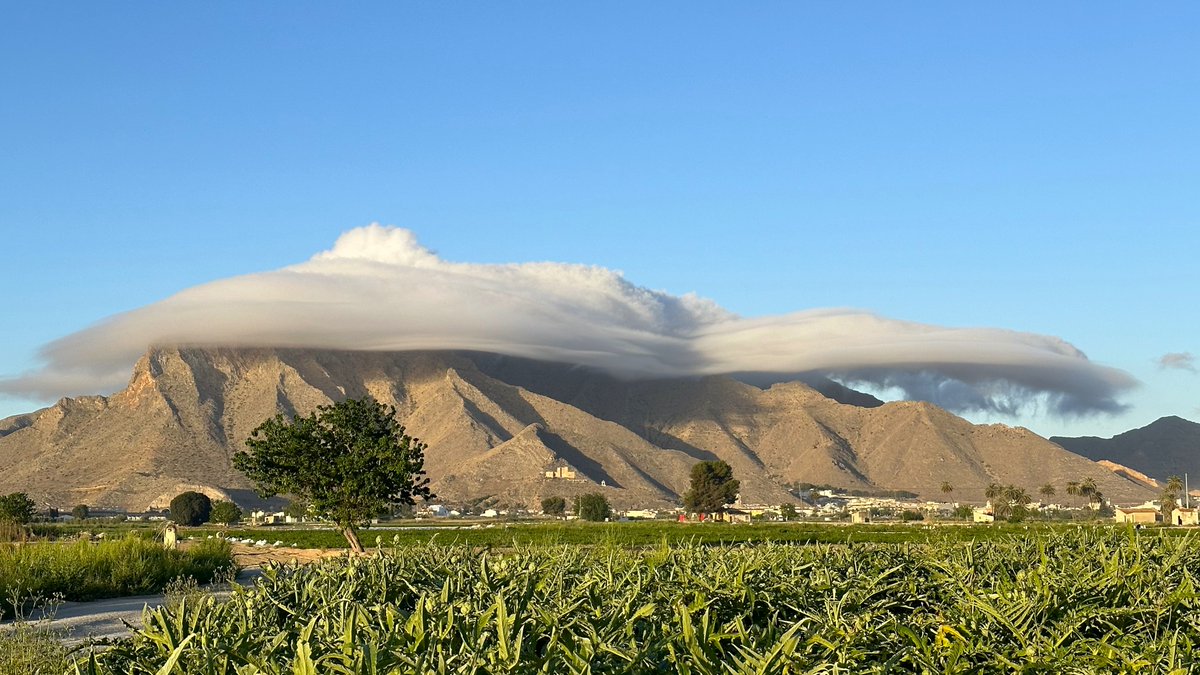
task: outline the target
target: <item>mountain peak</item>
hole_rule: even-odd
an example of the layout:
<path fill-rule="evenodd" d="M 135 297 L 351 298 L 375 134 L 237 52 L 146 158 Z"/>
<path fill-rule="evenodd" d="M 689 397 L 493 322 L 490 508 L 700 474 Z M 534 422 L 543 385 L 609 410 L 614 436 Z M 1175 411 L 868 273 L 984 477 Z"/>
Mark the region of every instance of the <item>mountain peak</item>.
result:
<path fill-rule="evenodd" d="M 90 505 L 141 509 L 178 485 L 198 485 L 249 501 L 249 485 L 229 462 L 258 424 L 277 414 L 307 414 L 319 406 L 368 393 L 394 407 L 407 432 L 427 443 L 426 466 L 435 491 L 445 500 L 502 499 L 513 505 L 531 505 L 547 495 L 572 496 L 586 490 L 603 490 L 617 506 L 669 506 L 687 489 L 689 469 L 700 460 L 722 459 L 734 467 L 745 501 L 776 504 L 793 499 L 790 487 L 804 482 L 911 491 L 939 499 L 941 482 L 949 479 L 958 499 L 980 499 L 987 484 L 997 481 L 1035 488 L 1047 482 L 1093 477 L 1112 498 L 1139 502 L 1153 493 L 1023 430 L 976 426 L 933 405 L 909 402 L 869 407 L 842 404 L 809 383 L 779 383 L 767 390 L 726 377 L 623 380 L 598 370 L 560 363 L 468 351 L 351 351 L 287 348 L 168 346 L 150 348 L 135 366 L 127 388 L 108 399 L 80 399 L 7 422 L 0 434 L 0 491 L 25 490 L 40 501 L 70 507 L 86 493 Z"/>
<path fill-rule="evenodd" d="M 1178 416 L 1166 416 L 1147 425 L 1118 434 L 1110 438 L 1086 437 L 1053 437 L 1049 439 L 1064 448 L 1095 460 L 1110 460 L 1160 480 L 1173 475 L 1195 474 L 1200 472 L 1200 424 Z"/>

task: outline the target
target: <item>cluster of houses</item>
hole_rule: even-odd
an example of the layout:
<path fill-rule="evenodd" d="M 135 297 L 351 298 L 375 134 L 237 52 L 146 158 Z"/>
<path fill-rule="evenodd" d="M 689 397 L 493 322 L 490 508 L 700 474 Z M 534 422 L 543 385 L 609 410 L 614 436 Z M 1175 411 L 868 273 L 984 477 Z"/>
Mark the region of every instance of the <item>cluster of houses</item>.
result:
<path fill-rule="evenodd" d="M 1114 512 L 1114 519 L 1119 523 L 1128 523 L 1141 525 L 1150 524 L 1165 524 L 1179 526 L 1195 526 L 1200 525 L 1200 512 L 1197 508 L 1175 507 L 1167 519 L 1160 505 L 1155 502 L 1148 502 L 1142 505 L 1130 507 L 1115 507 Z"/>

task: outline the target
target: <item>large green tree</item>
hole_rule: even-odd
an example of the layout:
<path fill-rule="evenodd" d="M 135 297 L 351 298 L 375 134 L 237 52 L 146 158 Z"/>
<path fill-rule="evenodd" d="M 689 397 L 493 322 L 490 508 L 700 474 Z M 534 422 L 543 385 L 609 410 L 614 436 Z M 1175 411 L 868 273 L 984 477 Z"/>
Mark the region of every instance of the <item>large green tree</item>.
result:
<path fill-rule="evenodd" d="M 15 492 L 4 496 L 0 496 L 0 522 L 5 522 L 19 524 L 25 524 L 31 522 L 34 516 L 36 505 L 25 492 Z"/>
<path fill-rule="evenodd" d="M 213 503 L 210 518 L 210 522 L 228 525 L 234 524 L 240 521 L 243 516 L 242 510 L 233 502 L 221 500 Z"/>
<path fill-rule="evenodd" d="M 715 513 L 724 511 L 727 505 L 736 501 L 740 486 L 739 480 L 733 478 L 732 468 L 726 462 L 719 460 L 698 462 L 691 469 L 691 483 L 690 488 L 683 498 L 685 507 L 690 511 L 700 513 Z"/>
<path fill-rule="evenodd" d="M 575 511 L 578 519 L 596 522 L 602 522 L 610 518 L 612 514 L 611 507 L 606 497 L 599 493 L 587 493 L 577 497 L 575 501 Z"/>
<path fill-rule="evenodd" d="M 209 521 L 212 510 L 212 503 L 210 498 L 205 494 L 193 491 L 188 491 L 182 493 L 170 501 L 170 519 L 179 525 L 196 526 Z"/>
<path fill-rule="evenodd" d="M 425 444 L 409 436 L 395 418 L 395 409 L 368 396 L 320 407 L 309 416 L 294 415 L 290 420 L 278 415 L 257 427 L 246 442 L 248 449 L 234 455 L 234 465 L 254 483 L 261 497 L 285 494 L 311 505 L 317 513 L 332 520 L 340 527 L 352 550 L 362 553 L 364 549 L 357 535 L 357 528 L 395 504 L 414 504 L 415 497 L 432 498 L 423 467 Z"/>

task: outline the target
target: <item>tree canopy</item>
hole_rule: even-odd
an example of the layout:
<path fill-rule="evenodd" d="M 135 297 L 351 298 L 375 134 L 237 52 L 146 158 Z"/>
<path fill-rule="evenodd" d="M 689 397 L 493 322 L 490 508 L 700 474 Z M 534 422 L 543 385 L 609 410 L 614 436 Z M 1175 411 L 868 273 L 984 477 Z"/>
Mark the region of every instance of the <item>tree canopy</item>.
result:
<path fill-rule="evenodd" d="M 35 513 L 36 505 L 25 492 L 15 492 L 4 496 L 0 496 L 0 522 L 5 522 L 19 524 L 25 524 L 32 521 Z"/>
<path fill-rule="evenodd" d="M 724 511 L 726 506 L 736 501 L 740 486 L 739 481 L 733 478 L 732 469 L 726 462 L 719 460 L 698 462 L 691 469 L 691 486 L 683 498 L 685 507 L 690 511 L 701 513 L 714 513 Z"/>
<path fill-rule="evenodd" d="M 170 501 L 170 519 L 179 525 L 194 526 L 202 524 L 209 521 L 212 509 L 212 503 L 209 497 L 205 494 L 193 491 L 188 491 L 182 493 Z"/>
<path fill-rule="evenodd" d="M 237 505 L 232 502 L 223 500 L 213 503 L 210 518 L 210 522 L 228 525 L 237 523 L 243 516 L 243 512 Z"/>
<path fill-rule="evenodd" d="M 583 520 L 599 522 L 607 520 L 612 514 L 610 505 L 606 497 L 599 493 L 589 493 L 578 496 L 575 501 L 575 512 L 579 519 Z"/>
<path fill-rule="evenodd" d="M 285 494 L 311 505 L 317 513 L 336 522 L 353 550 L 360 553 L 364 550 L 357 536 L 357 528 L 395 504 L 414 504 L 415 497 L 432 498 L 423 467 L 425 444 L 405 434 L 405 428 L 395 420 L 395 409 L 368 396 L 319 407 L 309 416 L 295 415 L 289 420 L 280 415 L 267 420 L 254 430 L 246 442 L 248 449 L 234 455 L 234 466 L 254 482 L 259 496 L 268 497 Z"/>
<path fill-rule="evenodd" d="M 996 519 L 1006 519 L 1013 522 L 1017 522 L 1024 519 L 1028 512 L 1028 507 L 1032 500 L 1025 489 L 1010 484 L 1006 486 L 994 483 L 986 488 L 985 495 L 992 504 L 993 514 Z"/>
<path fill-rule="evenodd" d="M 544 515 L 561 516 L 565 513 L 566 505 L 566 500 L 560 496 L 552 496 L 542 500 L 541 504 Z"/>
<path fill-rule="evenodd" d="M 85 504 L 78 504 L 72 508 L 71 514 L 74 519 L 79 520 L 87 520 L 90 514 L 90 508 Z"/>

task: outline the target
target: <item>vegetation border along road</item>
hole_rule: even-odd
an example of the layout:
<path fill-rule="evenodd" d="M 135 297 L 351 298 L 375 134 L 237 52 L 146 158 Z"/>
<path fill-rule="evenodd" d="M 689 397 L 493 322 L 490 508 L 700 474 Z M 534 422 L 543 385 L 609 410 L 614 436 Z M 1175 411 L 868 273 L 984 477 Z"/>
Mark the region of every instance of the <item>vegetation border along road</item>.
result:
<path fill-rule="evenodd" d="M 160 544 L 133 535 L 123 538 L 95 543 L 80 541 L 68 543 L 38 542 L 23 544 L 0 544 L 0 618 L 12 618 L 17 603 L 24 603 L 36 597 L 47 598 L 58 595 L 64 600 L 83 600 L 160 593 L 172 580 L 190 576 L 198 583 L 208 583 L 232 570 L 233 562 L 229 543 L 219 539 L 204 540 L 185 550 L 168 550 Z"/>

